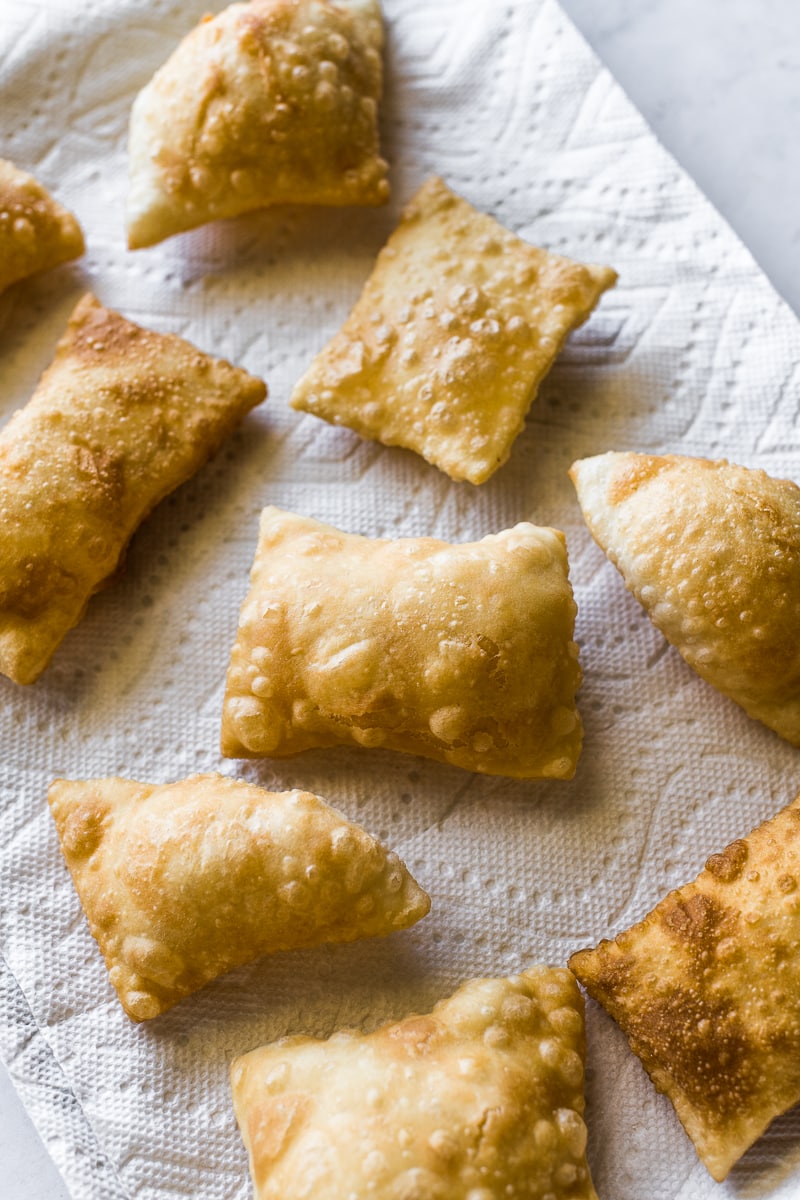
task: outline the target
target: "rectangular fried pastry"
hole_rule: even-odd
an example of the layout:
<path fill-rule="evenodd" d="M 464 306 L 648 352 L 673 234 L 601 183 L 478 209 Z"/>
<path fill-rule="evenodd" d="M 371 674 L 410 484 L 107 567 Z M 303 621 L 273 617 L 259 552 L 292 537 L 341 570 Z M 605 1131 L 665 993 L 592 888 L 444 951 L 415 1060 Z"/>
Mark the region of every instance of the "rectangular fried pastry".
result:
<path fill-rule="evenodd" d="M 263 955 L 278 951 L 380 935 L 408 927 L 427 914 L 430 901 L 395 854 L 314 794 L 297 790 L 277 793 L 219 775 L 198 775 L 161 787 L 119 778 L 53 782 L 48 796 L 64 856 L 92 932 L 100 945 L 112 983 L 128 1016 L 135 1022 L 153 1018 L 226 971 Z"/>
<path fill-rule="evenodd" d="M 666 1093 L 710 1174 L 719 1182 L 774 1118 L 800 1100 L 800 797 L 776 816 L 711 858 L 695 881 L 667 895 L 644 920 L 610 940 L 572 955 L 569 965 L 585 988 L 616 1020 L 659 1091 Z"/>
<path fill-rule="evenodd" d="M 454 479 L 483 483 L 507 460 L 536 392 L 571 331 L 587 320 L 603 292 L 617 281 L 611 268 L 585 265 L 528 244 L 452 192 L 441 179 L 432 178 L 417 192 L 380 255 L 357 303 L 340 332 L 320 352 L 293 391 L 292 407 L 350 427 L 365 437 L 413 450 Z"/>
<path fill-rule="evenodd" d="M 386 540 L 347 534 L 308 518 L 267 507 L 261 515 L 259 542 L 228 672 L 222 724 L 222 752 L 229 757 L 290 756 L 310 748 L 346 743 L 399 750 L 436 759 L 479 772 L 522 778 L 570 778 L 574 772 L 583 734 L 574 699 L 580 677 L 574 633 L 575 606 L 569 582 L 564 535 L 525 523 L 474 543 L 455 545 L 428 538 Z"/>
<path fill-rule="evenodd" d="M 512 978 L 472 980 L 427 1014 L 410 1017 L 366 1035 L 341 1030 L 326 1041 L 294 1036 L 255 1050 L 232 1063 L 231 1074 L 234 1108 L 249 1155 L 255 1200 L 288 1200 L 299 1196 L 323 1200 L 597 1200 L 585 1155 L 583 1001 L 573 976 L 565 970 L 537 965 Z"/>
<path fill-rule="evenodd" d="M 151 508 L 203 465 L 250 409 L 265 397 L 263 382 L 224 361 L 210 357 L 177 336 L 152 332 L 131 323 L 87 294 L 75 308 L 52 362 L 28 404 L 13 416 L 0 435 L 0 673 L 20 683 L 31 683 L 41 674 L 67 631 L 79 621 L 91 596 L 112 576 L 134 531 Z"/>

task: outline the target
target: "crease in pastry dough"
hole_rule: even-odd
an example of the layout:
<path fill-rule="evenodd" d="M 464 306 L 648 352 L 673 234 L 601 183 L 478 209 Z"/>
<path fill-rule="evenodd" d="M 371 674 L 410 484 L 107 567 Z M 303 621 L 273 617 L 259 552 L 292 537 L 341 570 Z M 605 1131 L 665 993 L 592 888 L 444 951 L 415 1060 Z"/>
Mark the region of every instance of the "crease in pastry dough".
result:
<path fill-rule="evenodd" d="M 580 752 L 582 729 L 574 698 L 581 678 L 574 635 L 575 606 L 570 586 L 564 537 L 561 532 L 524 523 L 475 543 L 456 545 L 428 538 L 388 540 L 346 534 L 311 519 L 267 507 L 261 515 L 259 542 L 228 672 L 222 723 L 222 751 L 228 757 L 291 756 L 310 748 L 346 744 L 395 749 L 436 759 L 479 772 L 521 778 L 571 778 Z"/>
<path fill-rule="evenodd" d="M 53 782 L 48 795 L 66 864 L 124 1010 L 134 1022 L 153 1018 L 221 974 L 265 954 L 331 942 L 347 942 L 408 927 L 427 914 L 431 903 L 397 856 L 318 797 L 298 790 L 276 793 L 218 775 L 197 775 L 173 784 L 155 786 L 118 778 Z"/>
<path fill-rule="evenodd" d="M 163 497 L 186 480 L 212 455 L 249 410 L 266 396 L 265 385 L 244 371 L 205 354 L 179 337 L 141 329 L 87 295 L 76 306 L 50 365 L 27 406 L 15 413 L 0 435 L 0 672 L 20 683 L 31 683 L 41 674 L 67 631 L 79 621 L 91 596 L 112 576 L 134 531 L 146 515 Z"/>
<path fill-rule="evenodd" d="M 570 471 L 589 530 L 657 627 L 702 678 L 788 741 L 800 747 L 800 489 L 794 483 L 720 460 L 613 452 L 576 462 Z"/>
<path fill-rule="evenodd" d="M 382 90 L 382 18 L 377 0 L 348 3 L 344 0 L 254 0 L 234 4 L 215 17 L 208 17 L 187 36 L 136 99 L 130 119 L 130 191 L 128 205 L 128 244 L 131 249 L 146 247 L 210 221 L 277 204 L 378 205 L 388 200 L 387 164 L 379 154 L 377 106 Z"/>
<path fill-rule="evenodd" d="M 31 175 L 6 160 L 0 159 L 0 293 L 12 284 L 31 275 L 80 257 L 85 251 L 84 237 L 76 218 L 50 195 L 48 191 Z"/>
<path fill-rule="evenodd" d="M 658 1090 L 668 1095 L 700 1158 L 716 1181 L 722 1181 L 734 1164 L 775 1118 L 800 1100 L 800 797 L 773 818 L 711 858 L 695 881 L 667 895 L 645 919 L 611 940 L 572 955 L 569 964 L 579 980 L 619 1024 Z"/>
<path fill-rule="evenodd" d="M 235 1112 L 249 1155 L 256 1200 L 313 1197 L 318 1200 L 444 1200 L 596 1200 L 585 1155 L 583 1001 L 573 977 L 567 970 L 540 966 L 508 979 L 481 979 L 466 984 L 427 1015 L 411 1017 L 367 1035 L 342 1030 L 326 1041 L 294 1036 L 258 1049 L 232 1062 L 231 1077 Z"/>
<path fill-rule="evenodd" d="M 441 179 L 432 178 L 417 192 L 380 255 L 357 303 L 340 332 L 319 353 L 293 391 L 292 407 L 353 429 L 364 437 L 411 449 L 456 480 L 483 483 L 507 460 L 535 395 L 570 332 L 587 320 L 603 292 L 617 281 L 611 268 L 584 265 L 528 244 L 452 192 Z"/>

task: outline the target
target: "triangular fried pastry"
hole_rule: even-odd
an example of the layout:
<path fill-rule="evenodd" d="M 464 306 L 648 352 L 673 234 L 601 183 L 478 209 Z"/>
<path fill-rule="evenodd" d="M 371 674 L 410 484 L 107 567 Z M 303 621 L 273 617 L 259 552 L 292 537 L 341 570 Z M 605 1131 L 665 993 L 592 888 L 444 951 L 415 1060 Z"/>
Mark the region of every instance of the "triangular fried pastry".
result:
<path fill-rule="evenodd" d="M 441 179 L 432 178 L 417 192 L 380 255 L 357 303 L 340 332 L 319 353 L 293 391 L 292 406 L 387 445 L 410 448 L 454 479 L 483 483 L 509 458 L 512 444 L 522 430 L 529 407 L 570 332 L 587 320 L 603 292 L 617 281 L 611 268 L 584 265 L 528 244 L 452 192 Z"/>
<path fill-rule="evenodd" d="M 567 970 L 538 966 L 509 979 L 481 979 L 466 984 L 427 1015 L 410 1017 L 365 1036 L 345 1030 L 324 1041 L 294 1036 L 253 1051 L 232 1063 L 231 1076 L 235 1111 L 250 1158 L 255 1200 L 286 1200 L 311 1196 L 318 1200 L 597 1200 L 585 1156 L 583 1002 L 573 977 Z"/>
<path fill-rule="evenodd" d="M 579 980 L 619 1024 L 657 1088 L 668 1096 L 708 1172 L 719 1182 L 775 1117 L 800 1100 L 800 797 L 773 818 L 711 858 L 695 881 L 671 893 L 642 921 L 613 939 L 573 955 L 569 963 Z"/>
<path fill-rule="evenodd" d="M 222 751 L 229 757 L 290 756 L 311 748 L 346 744 L 389 748 L 440 760 L 477 772 L 521 778 L 571 778 L 581 749 L 582 729 L 574 698 L 581 678 L 574 635 L 575 612 L 563 533 L 525 523 L 474 543 L 453 544 L 429 538 L 373 539 L 345 533 L 311 519 L 269 508 L 262 511 L 259 542 L 228 672 L 222 724 Z"/>
<path fill-rule="evenodd" d="M 386 934 L 412 925 L 429 911 L 429 900 L 394 853 L 312 793 L 297 791 L 275 793 L 218 775 L 198 775 L 170 785 L 154 786 L 118 778 L 53 782 L 48 795 L 62 849 L 92 933 L 100 945 L 112 983 L 128 1016 L 135 1021 L 153 1018 L 228 970 L 271 952 Z"/>
<path fill-rule="evenodd" d="M 576 462 L 570 472 L 590 531 L 660 631 L 702 678 L 794 745 L 800 745 L 800 489 L 794 483 L 770 477 L 763 471 L 705 459 L 613 452 Z"/>
<path fill-rule="evenodd" d="M 28 404 L 16 413 L 0 434 L 0 673 L 22 684 L 36 680 L 68 630 L 79 621 L 92 594 L 113 574 L 135 529 L 152 508 L 205 462 L 252 407 L 266 396 L 265 384 L 226 362 L 206 355 L 181 338 L 141 329 L 87 295 L 75 308 L 52 362 Z"/>
<path fill-rule="evenodd" d="M 382 91 L 382 21 L 378 0 L 252 0 L 233 4 L 216 17 L 208 17 L 188 35 L 135 100 L 129 125 L 130 191 L 128 206 L 128 245 L 132 249 L 145 247 L 210 221 L 277 204 L 376 205 L 388 200 L 387 165 L 379 153 L 377 106 Z"/>
<path fill-rule="evenodd" d="M 43 270 L 51 268 L 81 256 L 85 249 L 83 234 L 75 217 L 52 197 L 46 189 L 31 175 L 21 170 L 8 161 L 0 158 L 0 292 L 15 282 Z"/>

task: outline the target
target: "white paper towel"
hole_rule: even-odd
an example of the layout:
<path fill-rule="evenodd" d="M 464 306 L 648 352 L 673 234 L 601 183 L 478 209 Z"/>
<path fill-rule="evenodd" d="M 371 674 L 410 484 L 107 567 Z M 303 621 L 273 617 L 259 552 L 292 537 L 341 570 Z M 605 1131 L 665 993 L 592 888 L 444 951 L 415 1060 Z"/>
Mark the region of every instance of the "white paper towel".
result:
<path fill-rule="evenodd" d="M 178 333 L 268 379 L 272 396 L 206 470 L 160 506 L 133 541 L 123 578 L 96 598 L 39 683 L 27 690 L 0 679 L 0 839 L 1 1051 L 29 1110 L 76 1199 L 245 1200 L 250 1184 L 229 1101 L 227 1070 L 230 1057 L 289 1032 L 327 1035 L 342 1024 L 367 1028 L 431 1004 L 472 975 L 513 972 L 535 959 L 563 963 L 572 950 L 629 925 L 673 886 L 693 877 L 707 856 L 792 800 L 800 784 L 798 753 L 701 682 L 656 632 L 588 536 L 565 471 L 573 459 L 614 447 L 723 457 L 800 479 L 800 336 L 796 321 L 720 218 L 667 155 L 552 0 L 386 0 L 388 78 L 381 119 L 394 196 L 386 211 L 279 211 L 218 225 L 133 255 L 124 250 L 125 134 L 132 98 L 211 3 L 200 0 L 4 0 L 0 25 L 0 154 L 35 172 L 81 218 L 90 246 L 84 261 L 14 289 L 0 334 L 0 410 L 4 419 L 30 395 L 80 292 L 89 287 L 135 321 Z M 256 540 L 257 513 L 269 502 L 370 535 L 433 535 L 467 541 L 526 518 L 566 530 L 578 603 L 586 741 L 577 777 L 569 784 L 491 780 L 389 752 L 331 751 L 246 766 L 220 760 L 217 748 L 224 674 Z M 413 930 L 386 940 L 276 956 L 226 976 L 151 1025 L 132 1027 L 117 1004 L 59 852 L 44 796 L 51 778 L 118 774 L 158 782 L 219 768 L 264 785 L 315 789 L 397 849 L 433 898 L 433 914 Z M 410 453 L 381 447 L 288 409 L 289 389 L 349 311 L 405 200 L 433 172 L 523 237 L 578 258 L 615 265 L 621 282 L 569 344 L 544 387 L 507 466 L 482 488 L 454 483 Z M 602 1200 L 797 1196 L 800 1185 L 800 1112 L 780 1119 L 720 1188 L 707 1177 L 665 1098 L 658 1096 L 610 1020 L 588 1005 L 590 1161 Z"/>

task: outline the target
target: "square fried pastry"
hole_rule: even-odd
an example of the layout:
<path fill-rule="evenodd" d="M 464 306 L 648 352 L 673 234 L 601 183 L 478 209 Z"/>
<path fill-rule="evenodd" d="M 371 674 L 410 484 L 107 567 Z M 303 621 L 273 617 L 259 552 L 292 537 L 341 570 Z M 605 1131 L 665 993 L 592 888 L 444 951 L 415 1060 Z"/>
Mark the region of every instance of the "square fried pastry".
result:
<path fill-rule="evenodd" d="M 249 1156 L 255 1199 L 376 1200 L 597 1200 L 585 1156 L 583 1002 L 573 977 L 567 970 L 538 966 L 508 979 L 482 979 L 468 983 L 426 1015 L 413 1016 L 367 1035 L 342 1030 L 326 1041 L 294 1036 L 258 1049 L 234 1061 L 231 1072 L 234 1108 Z"/>
<path fill-rule="evenodd" d="M 31 683 L 39 676 L 68 630 L 79 621 L 92 594 L 115 572 L 132 533 L 152 508 L 207 461 L 246 413 L 266 395 L 265 384 L 226 362 L 206 355 L 181 338 L 141 329 L 87 295 L 75 308 L 52 362 L 28 404 L 15 414 L 0 434 L 0 670 L 18 683 Z"/>
<path fill-rule="evenodd" d="M 218 775 L 198 775 L 170 785 L 154 786 L 119 778 L 53 782 L 48 795 L 63 853 L 94 937 L 100 945 L 112 983 L 127 1014 L 134 1022 L 153 1018 L 231 968 L 278 951 L 380 935 L 410 926 L 429 912 L 429 900 L 394 853 L 315 795 L 297 790 L 278 794 Z"/>
<path fill-rule="evenodd" d="M 130 189 L 128 208 L 128 245 L 139 249 L 213 220 L 276 204 L 377 205 L 388 200 L 387 164 L 379 154 L 377 107 L 382 88 L 382 20 L 378 0 L 252 0 L 232 5 L 217 16 L 207 18 L 189 34 L 135 100 L 129 125 Z"/>
<path fill-rule="evenodd" d="M 75 217 L 52 197 L 35 178 L 6 160 L 0 159 L 0 292 L 15 282 L 41 271 L 75 259 L 84 253 L 85 247 L 82 231 Z"/>
<path fill-rule="evenodd" d="M 587 319 L 604 291 L 615 284 L 617 274 L 608 267 L 586 266 L 528 244 L 452 192 L 441 179 L 432 178 L 417 192 L 379 257 L 358 302 L 342 328 L 314 360 L 293 391 L 292 407 L 352 428 L 365 437 L 414 450 L 454 479 L 482 483 L 507 460 L 538 388 L 571 331 Z"/>
<path fill-rule="evenodd" d="M 222 752 L 229 757 L 290 756 L 310 748 L 344 743 L 385 747 L 433 758 L 478 772 L 522 778 L 571 778 L 580 752 L 582 729 L 574 699 L 581 676 L 573 636 L 575 615 L 563 533 L 525 523 L 474 543 L 455 545 L 429 538 L 375 539 L 347 534 L 308 518 L 268 508 L 262 512 L 258 546 L 227 677 L 222 726 Z"/>
<path fill-rule="evenodd" d="M 685 457 L 613 452 L 576 462 L 570 471 L 589 530 L 660 631 L 702 678 L 794 745 L 800 745 L 800 489 L 794 483 L 726 462 Z"/>
<path fill-rule="evenodd" d="M 800 797 L 778 815 L 711 858 L 695 881 L 671 893 L 642 921 L 613 939 L 574 954 L 569 963 L 579 980 L 619 1024 L 658 1089 L 669 1097 L 700 1158 L 718 1182 L 777 1115 L 800 1101 L 800 867 Z"/>

